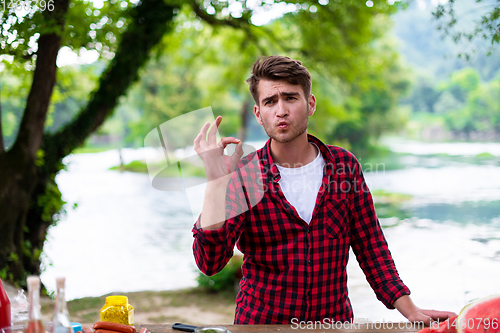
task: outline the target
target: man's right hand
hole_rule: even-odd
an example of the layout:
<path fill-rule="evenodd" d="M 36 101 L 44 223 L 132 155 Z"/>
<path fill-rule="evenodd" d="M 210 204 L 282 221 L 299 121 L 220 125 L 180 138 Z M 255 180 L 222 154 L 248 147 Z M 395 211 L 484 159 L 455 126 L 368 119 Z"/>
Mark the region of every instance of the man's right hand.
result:
<path fill-rule="evenodd" d="M 207 180 L 207 186 L 205 194 L 202 212 L 203 218 L 200 219 L 200 227 L 206 230 L 216 230 L 223 226 L 225 219 L 225 202 L 226 190 L 230 177 L 243 153 L 242 144 L 241 140 L 231 137 L 222 138 L 217 144 L 216 137 L 217 129 L 221 122 L 222 117 L 218 116 L 211 127 L 207 138 L 207 133 L 210 123 L 208 122 L 203 126 L 200 132 L 194 141 L 194 148 L 196 152 L 204 162 Z M 230 156 L 224 155 L 224 150 L 227 145 L 232 143 L 237 145 L 235 152 Z"/>
<path fill-rule="evenodd" d="M 243 154 L 242 144 L 241 140 L 231 137 L 225 137 L 220 140 L 218 144 L 216 141 L 216 132 L 222 120 L 222 116 L 218 116 L 211 127 L 207 137 L 207 131 L 210 126 L 209 121 L 204 125 L 194 141 L 194 149 L 203 161 L 205 168 L 207 180 L 208 182 L 222 178 L 232 173 Z M 232 156 L 228 156 L 224 155 L 224 150 L 227 145 L 232 143 L 237 145 L 236 150 Z"/>

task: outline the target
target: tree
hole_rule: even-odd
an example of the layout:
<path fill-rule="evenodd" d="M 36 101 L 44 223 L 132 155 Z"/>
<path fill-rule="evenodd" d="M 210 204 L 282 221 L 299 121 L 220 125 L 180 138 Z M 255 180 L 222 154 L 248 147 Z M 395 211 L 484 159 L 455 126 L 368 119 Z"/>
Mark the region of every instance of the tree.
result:
<path fill-rule="evenodd" d="M 3 213 L 0 217 L 0 264 L 4 277 L 23 284 L 26 274 L 39 274 L 40 266 L 39 258 L 48 226 L 54 223 L 54 217 L 62 209 L 61 195 L 54 180 L 56 174 L 62 167 L 62 158 L 81 145 L 87 136 L 97 129 L 112 112 L 119 96 L 123 95 L 130 84 L 137 79 L 138 71 L 148 58 L 152 49 L 172 26 L 172 21 L 178 6 L 168 5 L 162 0 L 145 0 L 129 10 L 130 22 L 121 36 L 121 41 L 111 62 L 99 79 L 99 88 L 92 94 L 88 103 L 73 121 L 54 134 L 44 133 L 44 125 L 56 77 L 56 61 L 59 50 L 63 44 L 76 48 L 104 39 L 94 38 L 97 34 L 96 26 L 103 21 L 99 14 L 92 11 L 90 5 L 83 2 L 74 2 L 70 9 L 69 0 L 54 0 L 52 10 L 34 11 L 25 18 L 18 18 L 14 9 L 3 13 L 4 22 L 10 25 L 8 33 L 17 37 L 17 43 L 2 41 L 4 54 L 13 54 L 17 59 L 27 59 L 24 64 L 34 66 L 31 85 L 16 141 L 9 150 L 5 152 L 3 140 L 0 140 L 0 206 Z M 37 50 L 31 49 L 26 41 L 30 39 L 38 33 Z M 106 33 L 111 42 L 115 37 L 111 29 L 100 29 L 99 33 Z M 103 12 L 109 11 L 109 17 L 117 6 L 109 3 Z M 105 52 L 112 52 L 112 43 L 105 49 L 102 44 L 96 47 Z M 81 15 L 84 9 L 94 15 Z M 96 17 L 101 19 L 95 23 Z"/>
<path fill-rule="evenodd" d="M 54 0 L 52 10 L 33 9 L 23 17 L 14 8 L 2 13 L 2 55 L 14 56 L 13 60 L 4 61 L 5 73 L 17 72 L 24 74 L 24 82 L 30 82 L 17 137 L 7 151 L 0 139 L 0 229 L 0 271 L 2 277 L 22 284 L 27 274 L 38 274 L 40 269 L 39 260 L 48 227 L 56 222 L 63 204 L 54 176 L 63 168 L 62 159 L 83 143 L 113 112 L 119 98 L 138 77 L 140 68 L 146 63 L 153 49 L 158 50 L 175 39 L 171 38 L 178 29 L 176 18 L 180 12 L 187 11 L 193 20 L 201 20 L 215 32 L 232 30 L 237 38 L 228 40 L 221 38 L 216 41 L 236 51 L 228 54 L 212 53 L 209 63 L 197 63 L 205 74 L 216 64 L 228 63 L 225 78 L 218 83 L 227 88 L 227 79 L 243 82 L 242 77 L 257 54 L 278 53 L 301 57 L 318 66 L 311 68 L 319 73 L 325 72 L 327 78 L 336 77 L 341 84 L 359 92 L 371 92 L 366 98 L 383 98 L 384 89 L 373 89 L 374 84 L 379 84 L 386 61 L 366 61 L 372 54 L 372 42 L 381 35 L 374 23 L 377 17 L 393 13 L 395 9 L 383 1 L 369 8 L 364 0 L 354 0 L 339 2 L 320 1 L 316 3 L 297 2 L 290 14 L 269 26 L 260 27 L 252 24 L 252 13 L 269 5 L 265 4 L 249 8 L 250 2 L 239 2 L 229 10 L 227 1 L 163 0 L 142 0 L 135 5 L 126 1 L 106 0 L 102 8 L 96 9 L 91 3 L 84 1 Z M 77 51 L 83 48 L 95 50 L 108 62 L 87 102 L 70 122 L 54 132 L 44 131 L 44 125 L 51 105 L 54 101 L 53 89 L 57 76 L 56 58 L 63 45 Z M 368 100 L 360 105 L 363 114 L 373 114 Z M 239 52 L 238 45 L 251 52 Z M 235 94 L 241 89 L 236 87 Z"/>
<path fill-rule="evenodd" d="M 473 69 L 465 69 L 453 76 L 447 88 L 454 93 L 453 87 L 457 91 L 457 86 L 461 89 L 465 103 L 459 108 L 452 110 L 445 115 L 445 122 L 449 130 L 450 130 L 458 136 L 463 135 L 470 139 L 473 133 L 477 137 L 483 137 L 488 136 L 498 137 L 500 133 L 500 109 L 498 101 L 500 94 L 500 74 L 496 79 L 483 83 L 478 80 L 479 75 Z"/>
<path fill-rule="evenodd" d="M 492 0 L 475 0 L 476 7 L 465 11 L 458 9 L 459 5 L 456 0 L 450 0 L 445 4 L 439 4 L 433 12 L 433 16 L 439 23 L 438 29 L 444 32 L 444 36 L 450 36 L 456 43 L 466 41 L 470 42 L 479 40 L 479 48 L 486 43 L 491 44 L 490 53 L 494 45 L 500 42 L 500 2 Z M 463 22 L 469 23 L 472 17 L 473 29 L 456 30 L 457 24 L 461 26 L 468 26 Z M 458 55 L 463 56 L 468 59 L 470 55 L 469 51 Z"/>

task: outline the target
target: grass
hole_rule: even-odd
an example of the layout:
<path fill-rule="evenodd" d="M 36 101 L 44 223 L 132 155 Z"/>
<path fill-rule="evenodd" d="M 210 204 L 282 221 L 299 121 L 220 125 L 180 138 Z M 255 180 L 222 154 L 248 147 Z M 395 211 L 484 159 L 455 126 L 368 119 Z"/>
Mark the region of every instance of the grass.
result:
<path fill-rule="evenodd" d="M 71 153 L 75 154 L 94 153 L 98 153 L 110 150 L 113 150 L 117 148 L 111 147 L 79 147 L 81 148 L 77 148 Z"/>
<path fill-rule="evenodd" d="M 371 192 L 374 199 L 376 213 L 379 218 L 387 218 L 396 217 L 401 220 L 411 217 L 409 213 L 406 209 L 402 208 L 402 204 L 407 201 L 411 200 L 413 196 L 406 194 L 400 193 L 388 192 L 384 190 L 375 190 Z"/>
<path fill-rule="evenodd" d="M 148 173 L 148 166 L 146 162 L 141 160 L 136 160 L 122 166 L 115 166 L 109 169 L 113 170 L 126 171 L 142 173 Z M 203 167 L 196 166 L 192 164 L 188 163 L 182 163 L 181 169 L 181 173 L 183 177 L 205 177 L 205 171 Z M 179 168 L 178 164 L 176 165 L 172 165 L 164 169 L 160 172 L 162 177 L 179 177 Z M 156 169 L 159 168 L 163 168 L 164 164 L 157 164 L 152 166 Z"/>
<path fill-rule="evenodd" d="M 157 324 L 162 323 L 169 323 L 187 321 L 194 324 L 201 324 L 206 323 L 207 318 L 192 318 L 188 310 L 185 311 L 181 309 L 193 309 L 215 318 L 224 317 L 223 323 L 231 324 L 234 318 L 234 314 L 236 291 L 210 292 L 202 288 L 197 287 L 176 290 L 156 291 L 146 291 L 126 293 L 118 293 L 121 295 L 127 296 L 130 304 L 134 306 L 134 310 L 137 324 L 153 323 Z M 95 297 L 87 297 L 79 299 L 75 299 L 67 302 L 70 317 L 73 322 L 77 322 L 89 324 L 99 321 L 100 314 L 100 310 L 105 303 L 106 297 L 117 293 Z M 48 318 L 52 315 L 54 306 L 53 301 L 45 302 L 42 308 L 42 314 Z M 181 313 L 185 312 L 185 316 L 178 313 L 172 313 L 172 308 L 179 308 Z"/>
<path fill-rule="evenodd" d="M 411 195 L 402 193 L 388 192 L 384 190 L 373 190 L 375 191 L 371 191 L 373 197 L 374 197 L 378 200 L 375 200 L 375 201 L 387 203 L 397 204 L 405 202 L 412 199 L 414 197 Z"/>
<path fill-rule="evenodd" d="M 476 157 L 481 158 L 495 158 L 496 156 L 491 154 L 487 152 L 482 152 L 484 153 L 477 154 Z"/>
<path fill-rule="evenodd" d="M 138 160 L 136 160 L 122 166 L 120 165 L 111 167 L 110 170 L 126 171 L 142 173 L 148 173 L 147 164 L 142 161 Z"/>

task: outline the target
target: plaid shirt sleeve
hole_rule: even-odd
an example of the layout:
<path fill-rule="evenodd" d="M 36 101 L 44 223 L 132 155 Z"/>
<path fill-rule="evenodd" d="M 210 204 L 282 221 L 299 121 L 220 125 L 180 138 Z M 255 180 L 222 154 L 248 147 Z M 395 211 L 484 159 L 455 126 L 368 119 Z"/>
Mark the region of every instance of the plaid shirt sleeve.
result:
<path fill-rule="evenodd" d="M 235 244 L 241 233 L 244 227 L 244 214 L 242 214 L 245 210 L 241 209 L 247 206 L 241 204 L 246 202 L 241 188 L 238 181 L 238 173 L 234 172 L 226 192 L 226 217 L 231 215 L 231 218 L 227 218 L 223 226 L 216 230 L 204 230 L 200 227 L 201 213 L 192 229 L 194 238 L 193 247 L 193 251 L 196 263 L 199 269 L 205 274 L 209 276 L 216 274 L 224 268 L 228 261 L 232 258 Z"/>
<path fill-rule="evenodd" d="M 403 283 L 399 276 L 377 217 L 375 211 L 371 194 L 366 185 L 361 168 L 357 160 L 353 157 L 352 187 L 350 204 L 351 218 L 350 222 L 351 228 L 351 245 L 358 261 L 371 287 L 374 291 L 378 299 L 389 309 L 394 309 L 393 304 L 399 297 L 410 294 L 410 290 Z"/>

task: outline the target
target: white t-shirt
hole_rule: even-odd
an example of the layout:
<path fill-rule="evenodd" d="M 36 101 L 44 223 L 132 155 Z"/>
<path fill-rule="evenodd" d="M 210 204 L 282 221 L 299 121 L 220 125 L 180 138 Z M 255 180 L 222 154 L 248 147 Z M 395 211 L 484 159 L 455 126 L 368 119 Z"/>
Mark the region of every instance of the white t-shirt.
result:
<path fill-rule="evenodd" d="M 318 155 L 313 161 L 301 167 L 295 168 L 288 168 L 277 165 L 279 171 L 281 176 L 279 182 L 281 189 L 289 203 L 295 208 L 299 215 L 305 222 L 310 223 L 315 205 L 317 195 L 322 183 L 323 173 L 325 162 L 318 147 Z"/>

